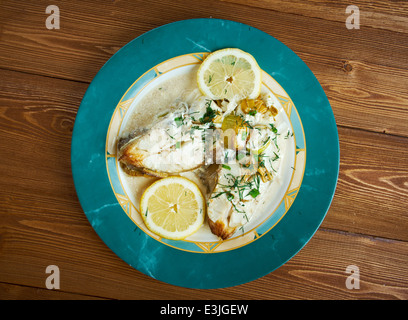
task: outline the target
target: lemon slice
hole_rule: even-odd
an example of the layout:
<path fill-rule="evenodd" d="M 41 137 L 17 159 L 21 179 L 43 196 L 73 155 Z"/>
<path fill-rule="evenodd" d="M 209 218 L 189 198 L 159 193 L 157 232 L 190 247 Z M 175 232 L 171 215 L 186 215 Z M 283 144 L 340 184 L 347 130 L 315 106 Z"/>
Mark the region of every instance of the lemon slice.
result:
<path fill-rule="evenodd" d="M 147 228 L 154 233 L 164 238 L 176 240 L 184 239 L 198 230 L 204 221 L 205 200 L 198 186 L 193 182 L 183 177 L 175 176 L 158 180 L 148 187 L 143 193 L 140 204 L 141 214 Z"/>
<path fill-rule="evenodd" d="M 254 57 L 250 54 L 239 49 L 233 48 L 228 48 L 215 51 L 207 56 L 200 66 L 197 73 L 197 80 L 198 86 L 202 94 L 213 99 L 226 99 L 230 100 L 234 98 L 239 99 L 249 98 L 254 99 L 259 96 L 261 88 L 261 70 Z"/>

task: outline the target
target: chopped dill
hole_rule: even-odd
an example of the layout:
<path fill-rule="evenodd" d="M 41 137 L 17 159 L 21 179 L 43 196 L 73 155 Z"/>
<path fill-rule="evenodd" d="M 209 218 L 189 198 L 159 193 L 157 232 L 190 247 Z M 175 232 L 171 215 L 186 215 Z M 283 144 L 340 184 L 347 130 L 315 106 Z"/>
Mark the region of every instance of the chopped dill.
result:
<path fill-rule="evenodd" d="M 177 128 L 181 126 L 182 124 L 183 126 L 183 117 L 181 116 L 178 117 L 177 116 L 174 120 L 176 124 Z"/>
<path fill-rule="evenodd" d="M 241 230 L 243 234 L 245 233 L 244 228 L 244 226 L 242 226 L 238 229 Z"/>
<path fill-rule="evenodd" d="M 244 213 L 244 216 L 247 222 L 249 222 L 249 219 L 246 213 Z"/>
<path fill-rule="evenodd" d="M 288 139 L 289 137 L 293 137 L 293 132 L 291 133 L 289 129 L 287 133 L 284 138 L 284 139 Z"/>
<path fill-rule="evenodd" d="M 256 198 L 260 193 L 258 189 L 252 189 L 248 194 L 254 198 Z"/>
<path fill-rule="evenodd" d="M 275 135 L 275 137 L 273 139 L 275 146 L 279 152 L 280 149 L 278 145 L 277 139 L 277 135 Z"/>
<path fill-rule="evenodd" d="M 206 111 L 203 116 L 203 117 L 199 119 L 200 123 L 204 124 L 205 123 L 212 122 L 212 119 L 215 118 L 216 114 L 215 110 L 213 110 L 210 106 L 212 102 L 212 100 L 207 100 L 206 105 Z"/>
<path fill-rule="evenodd" d="M 168 128 L 165 132 L 168 134 L 171 139 L 175 140 L 175 138 L 169 134 L 168 130 L 169 130 Z"/>
<path fill-rule="evenodd" d="M 269 124 L 273 133 L 278 134 L 278 130 L 277 129 L 273 123 L 271 123 Z"/>
<path fill-rule="evenodd" d="M 245 120 L 243 116 L 244 115 L 240 115 L 240 116 L 242 120 L 242 124 L 246 125 L 249 129 L 254 129 L 254 127 L 247 121 L 249 120 Z"/>

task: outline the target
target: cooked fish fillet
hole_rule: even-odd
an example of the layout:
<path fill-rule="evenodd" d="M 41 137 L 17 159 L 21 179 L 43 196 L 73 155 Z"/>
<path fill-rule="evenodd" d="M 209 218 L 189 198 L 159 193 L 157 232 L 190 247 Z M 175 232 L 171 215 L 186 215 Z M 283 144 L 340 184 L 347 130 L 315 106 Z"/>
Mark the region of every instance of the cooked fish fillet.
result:
<path fill-rule="evenodd" d="M 249 222 L 256 210 L 259 204 L 261 199 L 258 195 L 259 190 L 264 188 L 258 176 L 253 174 L 249 180 L 246 179 L 244 168 L 238 164 L 229 164 L 224 166 L 219 170 L 217 184 L 208 202 L 207 211 L 209 225 L 212 232 L 224 240 L 231 237 L 237 230 L 242 228 Z"/>
<path fill-rule="evenodd" d="M 204 164 L 204 144 L 200 130 L 192 130 L 193 123 L 187 109 L 184 107 L 171 112 L 159 119 L 151 128 L 132 138 L 124 144 L 120 145 L 119 154 L 119 160 L 122 164 L 122 166 L 134 171 L 139 171 L 146 174 L 162 177 L 168 175 L 192 170 L 199 167 Z"/>

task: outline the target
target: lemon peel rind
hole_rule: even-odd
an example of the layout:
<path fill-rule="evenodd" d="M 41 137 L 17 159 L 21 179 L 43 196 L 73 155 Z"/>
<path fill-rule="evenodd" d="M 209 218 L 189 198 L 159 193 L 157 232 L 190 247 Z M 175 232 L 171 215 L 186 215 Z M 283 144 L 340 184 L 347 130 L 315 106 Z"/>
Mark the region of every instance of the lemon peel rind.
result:
<path fill-rule="evenodd" d="M 205 83 L 204 78 L 204 73 L 212 63 L 216 60 L 229 55 L 233 55 L 237 57 L 237 59 L 242 58 L 249 62 L 252 67 L 251 69 L 254 74 L 254 88 L 251 93 L 237 97 L 240 99 L 248 98 L 250 99 L 254 99 L 258 97 L 261 91 L 262 81 L 262 72 L 255 58 L 249 53 L 237 48 L 225 48 L 213 52 L 208 55 L 204 60 L 200 66 L 197 72 L 197 83 L 198 87 L 202 94 L 212 99 L 219 99 L 226 98 L 226 96 L 222 94 L 220 95 L 216 95 L 211 91 L 209 86 Z"/>
<path fill-rule="evenodd" d="M 178 176 L 174 176 L 161 179 L 156 181 L 147 188 L 141 197 L 140 204 L 141 216 L 147 228 L 153 233 L 163 238 L 171 240 L 182 240 L 193 234 L 203 225 L 205 218 L 205 201 L 200 189 L 194 182 L 186 178 Z M 194 194 L 199 207 L 198 214 L 198 219 L 184 231 L 178 231 L 174 232 L 168 231 L 160 226 L 156 225 L 149 216 L 148 208 L 147 204 L 149 199 L 160 186 L 171 184 L 172 183 L 181 183 L 189 186 L 189 188 Z"/>

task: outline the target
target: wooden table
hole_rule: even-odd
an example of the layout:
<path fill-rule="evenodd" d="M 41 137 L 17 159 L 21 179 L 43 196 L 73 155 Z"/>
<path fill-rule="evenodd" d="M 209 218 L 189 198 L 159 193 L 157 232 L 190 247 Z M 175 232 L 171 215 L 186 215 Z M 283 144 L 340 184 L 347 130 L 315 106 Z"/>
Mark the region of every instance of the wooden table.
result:
<path fill-rule="evenodd" d="M 360 29 L 348 29 L 346 25 L 348 1 L 292 1 L 274 0 L 178 1 L 90 1 L 21 1 L 3 0 L 0 5 L 0 120 L 1 124 L 0 269 L 0 299 L 408 299 L 408 2 L 354 0 L 353 4 L 359 7 Z M 277 270 L 253 282 L 225 289 L 201 290 L 180 288 L 152 279 L 129 266 L 115 255 L 97 236 L 80 207 L 71 175 L 70 158 L 71 135 L 77 111 L 87 87 L 102 65 L 122 46 L 148 30 L 178 20 L 209 17 L 239 21 L 263 30 L 289 46 L 313 71 L 326 93 L 333 109 L 338 127 L 341 159 L 338 186 L 330 209 L 323 223 L 312 239 L 293 259 Z M 60 11 L 60 28 L 49 30 L 46 26 L 46 9 L 49 4 L 57 5 Z M 46 267 L 54 264 L 60 269 L 60 288 L 49 290 L 46 286 Z M 347 280 L 350 275 L 346 270 L 351 264 L 359 268 L 359 288 L 348 288 Z"/>

